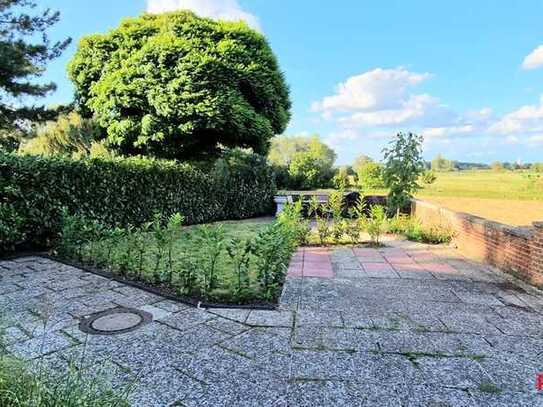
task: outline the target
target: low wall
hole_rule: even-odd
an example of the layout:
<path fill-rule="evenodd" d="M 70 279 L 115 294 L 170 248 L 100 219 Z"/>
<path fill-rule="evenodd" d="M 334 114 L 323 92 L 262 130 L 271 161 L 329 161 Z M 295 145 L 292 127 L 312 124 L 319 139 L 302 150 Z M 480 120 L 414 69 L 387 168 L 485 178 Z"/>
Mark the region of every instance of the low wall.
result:
<path fill-rule="evenodd" d="M 450 225 L 455 232 L 454 242 L 460 251 L 467 257 L 485 262 L 496 267 L 538 287 L 543 287 L 543 222 L 535 222 L 532 227 L 517 227 L 506 225 L 469 214 L 456 212 L 425 201 L 414 200 L 412 204 L 412 215 L 418 218 L 422 223 Z"/>

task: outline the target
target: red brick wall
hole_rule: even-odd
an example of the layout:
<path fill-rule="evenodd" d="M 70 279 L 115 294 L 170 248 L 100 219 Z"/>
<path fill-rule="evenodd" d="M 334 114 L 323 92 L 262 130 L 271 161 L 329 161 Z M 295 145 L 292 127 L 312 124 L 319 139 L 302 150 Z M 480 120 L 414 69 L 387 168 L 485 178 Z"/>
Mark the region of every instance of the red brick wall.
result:
<path fill-rule="evenodd" d="M 415 200 L 412 205 L 412 214 L 424 223 L 433 224 L 438 223 L 452 227 L 455 232 L 454 242 L 460 251 L 466 256 L 495 266 L 538 287 L 543 287 L 543 222 L 536 222 L 533 227 L 523 228 L 506 225 L 468 214 L 455 212 L 425 201 Z"/>

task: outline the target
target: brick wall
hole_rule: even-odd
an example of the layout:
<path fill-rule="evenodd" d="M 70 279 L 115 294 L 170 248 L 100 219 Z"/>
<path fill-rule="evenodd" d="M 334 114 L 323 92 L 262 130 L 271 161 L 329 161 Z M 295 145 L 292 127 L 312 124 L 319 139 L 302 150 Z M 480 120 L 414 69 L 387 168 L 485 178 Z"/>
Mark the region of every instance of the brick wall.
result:
<path fill-rule="evenodd" d="M 422 223 L 449 225 L 455 232 L 454 242 L 460 251 L 466 256 L 495 266 L 535 286 L 543 287 L 543 222 L 535 222 L 533 227 L 515 227 L 491 221 L 469 214 L 455 212 L 425 201 L 415 200 L 412 205 L 412 215 L 417 217 Z"/>

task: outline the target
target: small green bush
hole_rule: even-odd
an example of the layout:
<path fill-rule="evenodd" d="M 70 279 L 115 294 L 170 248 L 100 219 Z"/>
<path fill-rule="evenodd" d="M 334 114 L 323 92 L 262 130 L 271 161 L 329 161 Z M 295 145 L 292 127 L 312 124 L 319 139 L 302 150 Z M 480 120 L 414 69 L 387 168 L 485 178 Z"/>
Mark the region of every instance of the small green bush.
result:
<path fill-rule="evenodd" d="M 77 214 L 110 227 L 131 225 L 138 226 L 153 220 L 155 213 L 161 213 L 167 218 L 178 211 L 185 214 L 185 224 L 195 224 L 228 219 L 242 219 L 271 213 L 276 190 L 272 172 L 263 157 L 234 151 L 220 160 L 220 169 L 203 170 L 191 165 L 168 161 L 161 161 L 137 158 L 92 159 L 74 160 L 56 157 L 51 158 L 13 155 L 0 152 L 0 201 L 2 213 L 9 212 L 3 219 L 9 220 L 0 232 L 2 241 L 0 249 L 4 251 L 19 243 L 22 236 L 33 245 L 48 246 L 61 230 L 62 213 Z"/>
<path fill-rule="evenodd" d="M 370 215 L 365 221 L 365 228 L 370 236 L 371 240 L 374 245 L 381 245 L 381 237 L 385 230 L 387 221 L 386 216 L 385 207 L 378 205 L 373 205 L 370 210 Z"/>
<path fill-rule="evenodd" d="M 413 221 L 410 226 L 406 229 L 405 234 L 408 240 L 432 244 L 441 244 L 450 243 L 454 236 L 453 230 L 448 226 L 439 224 L 431 225 L 424 225 L 417 221 Z"/>
<path fill-rule="evenodd" d="M 42 367 L 38 369 L 32 369 L 25 363 L 12 357 L 0 354 L 0 406 L 7 407 L 39 407 L 43 406 L 60 407 L 126 407 L 130 406 L 124 394 L 117 394 L 111 389 L 111 385 L 101 377 L 89 378 L 85 376 L 86 372 L 78 369 L 71 364 L 61 376 L 52 374 Z"/>

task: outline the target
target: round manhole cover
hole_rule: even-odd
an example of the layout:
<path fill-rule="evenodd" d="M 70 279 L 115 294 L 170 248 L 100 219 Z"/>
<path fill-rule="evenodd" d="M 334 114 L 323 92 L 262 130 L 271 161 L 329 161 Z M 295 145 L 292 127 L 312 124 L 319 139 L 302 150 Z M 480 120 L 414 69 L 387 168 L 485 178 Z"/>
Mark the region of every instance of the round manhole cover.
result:
<path fill-rule="evenodd" d="M 111 335 L 129 332 L 134 330 L 146 323 L 152 321 L 152 315 L 146 312 L 139 310 L 120 307 L 93 314 L 83 320 L 80 324 L 80 329 L 84 332 L 92 334 Z"/>

